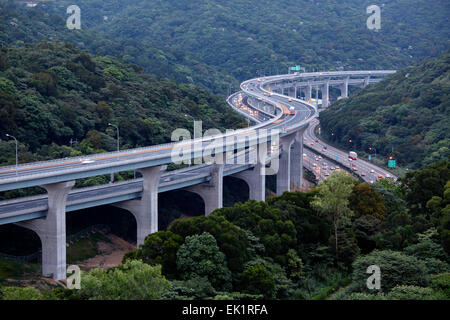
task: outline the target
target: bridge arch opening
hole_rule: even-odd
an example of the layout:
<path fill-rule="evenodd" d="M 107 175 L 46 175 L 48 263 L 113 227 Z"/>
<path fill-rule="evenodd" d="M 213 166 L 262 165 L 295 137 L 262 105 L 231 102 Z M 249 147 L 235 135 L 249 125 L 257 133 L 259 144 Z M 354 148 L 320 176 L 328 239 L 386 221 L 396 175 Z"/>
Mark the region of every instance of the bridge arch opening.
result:
<path fill-rule="evenodd" d="M 41 250 L 42 246 L 41 241 L 37 233 L 32 230 L 13 224 L 0 225 L 0 258 L 10 255 L 16 257 L 22 257 L 31 255 Z M 36 261 L 41 257 L 36 256 L 36 259 L 31 259 L 31 261 Z"/>
<path fill-rule="evenodd" d="M 201 196 L 193 192 L 185 190 L 174 190 L 161 193 L 158 196 L 158 230 L 166 230 L 169 225 L 175 220 L 179 218 L 186 218 L 198 216 L 203 216 L 205 211 L 205 205 Z"/>
<path fill-rule="evenodd" d="M 223 188 L 223 207 L 232 206 L 236 203 L 239 202 L 243 203 L 249 200 L 249 185 L 242 179 L 235 177 L 230 176 L 226 176 L 223 180 L 224 187 Z"/>

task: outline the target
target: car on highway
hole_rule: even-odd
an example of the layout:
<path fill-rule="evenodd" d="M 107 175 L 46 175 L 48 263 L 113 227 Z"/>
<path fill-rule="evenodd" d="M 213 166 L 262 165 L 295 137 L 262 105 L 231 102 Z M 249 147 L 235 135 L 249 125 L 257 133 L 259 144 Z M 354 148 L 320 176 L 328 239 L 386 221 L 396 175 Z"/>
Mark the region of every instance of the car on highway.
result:
<path fill-rule="evenodd" d="M 290 98 L 289 97 L 288 102 L 292 102 L 292 98 Z"/>
<path fill-rule="evenodd" d="M 84 160 L 83 161 L 82 159 L 81 164 L 88 164 L 96 162 L 94 161 L 96 160 L 86 159 Z"/>
<path fill-rule="evenodd" d="M 351 168 L 354 170 L 352 171 L 357 171 L 359 170 L 355 167 Z"/>
<path fill-rule="evenodd" d="M 165 178 L 163 181 L 165 182 L 169 182 L 173 179 L 170 177 Z"/>
<path fill-rule="evenodd" d="M 336 170 L 340 170 L 340 167 L 338 166 L 335 167 Z"/>
<path fill-rule="evenodd" d="M 329 176 L 331 175 L 327 172 L 326 171 L 325 176 Z"/>
<path fill-rule="evenodd" d="M 307 154 L 303 153 L 303 157 L 307 157 Z"/>
<path fill-rule="evenodd" d="M 290 115 L 295 115 L 295 108 L 294 107 L 290 107 L 289 112 Z"/>
<path fill-rule="evenodd" d="M 371 168 L 370 173 L 375 173 L 374 169 L 372 169 Z"/>
<path fill-rule="evenodd" d="M 313 167 L 317 167 L 317 164 L 315 163 L 313 163 Z"/>
<path fill-rule="evenodd" d="M 378 175 L 378 179 L 383 179 L 383 176 L 382 175 Z"/>
<path fill-rule="evenodd" d="M 330 170 L 333 170 L 331 171 L 335 170 L 335 167 L 330 167 Z"/>
<path fill-rule="evenodd" d="M 364 177 L 367 175 L 365 173 L 361 173 L 361 176 Z"/>
<path fill-rule="evenodd" d="M 314 143 L 312 142 L 309 144 L 312 146 L 314 146 Z"/>
<path fill-rule="evenodd" d="M 318 159 L 322 159 L 322 157 L 320 156 L 318 156 Z"/>

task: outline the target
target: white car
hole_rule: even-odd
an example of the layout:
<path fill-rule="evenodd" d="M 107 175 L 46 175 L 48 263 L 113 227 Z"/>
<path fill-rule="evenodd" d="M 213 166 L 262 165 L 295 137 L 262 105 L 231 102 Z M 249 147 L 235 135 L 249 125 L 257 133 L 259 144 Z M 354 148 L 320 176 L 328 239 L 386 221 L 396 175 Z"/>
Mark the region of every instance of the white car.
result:
<path fill-rule="evenodd" d="M 96 160 L 86 159 L 84 160 L 82 160 L 81 163 L 84 164 L 88 164 L 96 162 L 94 161 Z"/>
<path fill-rule="evenodd" d="M 371 168 L 370 173 L 375 173 L 374 169 L 372 169 Z"/>

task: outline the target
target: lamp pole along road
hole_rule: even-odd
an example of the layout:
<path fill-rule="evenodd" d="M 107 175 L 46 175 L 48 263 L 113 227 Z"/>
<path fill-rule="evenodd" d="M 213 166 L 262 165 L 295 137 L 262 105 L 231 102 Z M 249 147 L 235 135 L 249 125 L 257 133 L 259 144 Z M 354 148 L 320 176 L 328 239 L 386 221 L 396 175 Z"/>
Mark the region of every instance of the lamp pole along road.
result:
<path fill-rule="evenodd" d="M 6 134 L 6 136 L 14 139 L 15 141 L 16 148 L 15 149 L 16 165 L 16 175 L 18 175 L 18 143 L 17 139 L 13 136 L 12 135 Z"/>
<path fill-rule="evenodd" d="M 120 151 L 120 142 L 119 127 L 116 125 L 109 123 L 107 124 L 110 126 L 112 126 L 116 128 L 117 132 L 117 151 Z M 114 181 L 114 174 L 115 173 L 111 172 L 111 177 L 110 182 L 113 183 Z"/>

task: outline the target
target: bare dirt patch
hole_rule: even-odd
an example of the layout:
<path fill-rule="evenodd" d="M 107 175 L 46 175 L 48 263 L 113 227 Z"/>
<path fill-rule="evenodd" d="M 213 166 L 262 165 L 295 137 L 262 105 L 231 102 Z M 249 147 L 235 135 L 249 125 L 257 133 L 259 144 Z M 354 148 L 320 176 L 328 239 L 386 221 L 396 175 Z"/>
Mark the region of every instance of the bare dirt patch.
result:
<path fill-rule="evenodd" d="M 76 264 L 83 270 L 87 271 L 91 269 L 100 267 L 105 269 L 119 265 L 122 261 L 123 256 L 128 252 L 136 249 L 136 246 L 128 242 L 113 234 L 108 233 L 108 234 L 103 233 L 104 236 L 108 238 L 111 242 L 101 241 L 97 242 L 97 249 L 99 253 L 94 257 L 82 261 Z"/>

